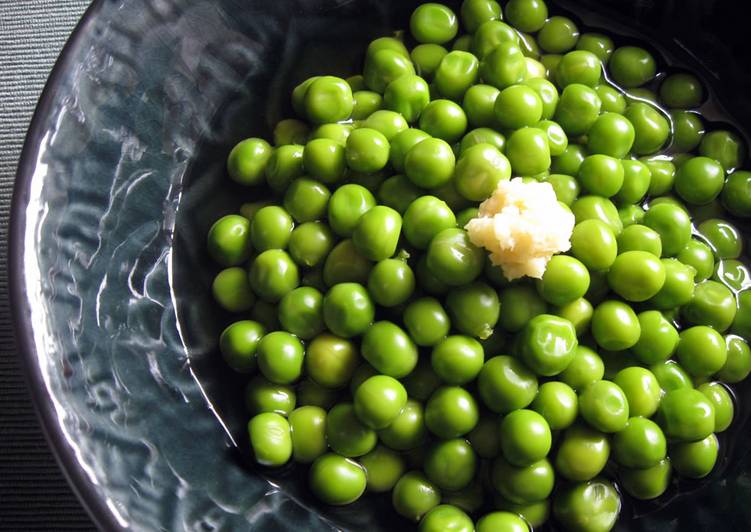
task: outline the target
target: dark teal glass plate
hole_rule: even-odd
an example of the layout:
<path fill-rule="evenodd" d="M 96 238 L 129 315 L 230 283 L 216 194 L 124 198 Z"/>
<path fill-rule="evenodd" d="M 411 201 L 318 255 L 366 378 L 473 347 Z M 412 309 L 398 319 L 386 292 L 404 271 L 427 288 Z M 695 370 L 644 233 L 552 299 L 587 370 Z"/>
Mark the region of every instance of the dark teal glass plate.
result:
<path fill-rule="evenodd" d="M 242 385 L 218 360 L 215 338 L 227 317 L 216 311 L 207 290 L 214 272 L 204 253 L 205 232 L 213 219 L 254 198 L 225 180 L 224 159 L 231 146 L 244 136 L 268 136 L 273 123 L 290 115 L 288 96 L 295 83 L 316 73 L 355 74 L 367 41 L 392 29 L 406 27 L 414 0 L 97 0 L 87 12 L 56 65 L 30 128 L 18 175 L 11 227 L 11 287 L 18 334 L 32 393 L 51 445 L 73 486 L 100 528 L 108 530 L 402 530 L 408 525 L 394 516 L 387 498 L 367 498 L 349 509 L 323 508 L 306 493 L 303 472 L 292 467 L 276 472 L 256 469 L 244 459 Z M 616 30 L 640 26 L 652 47 L 699 70 L 712 86 L 721 86 L 736 125 L 751 122 L 747 36 L 741 31 L 745 13 L 726 7 L 733 2 L 611 1 L 559 2 L 590 24 L 616 16 Z M 627 505 L 618 530 L 751 530 L 751 459 L 747 443 L 749 404 L 742 390 L 735 433 L 724 439 L 722 464 L 708 480 L 670 491 L 670 505 Z"/>

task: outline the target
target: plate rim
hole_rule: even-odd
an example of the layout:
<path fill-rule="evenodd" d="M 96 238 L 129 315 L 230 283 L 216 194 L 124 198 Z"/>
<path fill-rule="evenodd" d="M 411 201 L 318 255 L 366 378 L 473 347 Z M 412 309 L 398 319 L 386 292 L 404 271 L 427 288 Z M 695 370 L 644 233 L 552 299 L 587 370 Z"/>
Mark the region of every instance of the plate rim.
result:
<path fill-rule="evenodd" d="M 31 181 L 40 147 L 34 140 L 40 137 L 44 117 L 48 115 L 55 99 L 55 89 L 60 85 L 62 76 L 67 72 L 73 63 L 73 57 L 101 12 L 105 2 L 101 0 L 93 0 L 86 9 L 72 31 L 60 52 L 42 90 L 32 116 L 24 141 L 15 175 L 8 230 L 8 264 L 7 271 L 9 286 L 8 293 L 16 347 L 16 356 L 38 421 L 47 444 L 67 482 L 98 530 L 118 530 L 123 529 L 102 497 L 98 494 L 80 466 L 73 450 L 67 445 L 39 366 L 32 354 L 37 352 L 30 315 L 31 311 L 25 286 L 24 236 L 27 228 L 26 209 L 29 203 Z"/>

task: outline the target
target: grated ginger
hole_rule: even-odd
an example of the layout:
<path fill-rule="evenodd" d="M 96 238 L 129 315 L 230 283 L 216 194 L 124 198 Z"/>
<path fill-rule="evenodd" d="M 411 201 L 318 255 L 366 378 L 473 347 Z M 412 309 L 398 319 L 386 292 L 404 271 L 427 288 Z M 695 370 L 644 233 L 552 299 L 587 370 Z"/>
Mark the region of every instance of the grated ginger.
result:
<path fill-rule="evenodd" d="M 509 280 L 527 276 L 535 278 L 542 278 L 549 261 L 554 254 L 567 251 L 571 247 L 570 240 L 575 223 L 574 214 L 558 202 L 552 185 L 542 182 L 524 182 L 520 177 L 507 181 L 501 181 L 492 195 L 480 205 L 477 217 L 469 221 L 465 227 L 472 242 L 488 251 L 493 264 L 502 268 L 504 276 Z"/>

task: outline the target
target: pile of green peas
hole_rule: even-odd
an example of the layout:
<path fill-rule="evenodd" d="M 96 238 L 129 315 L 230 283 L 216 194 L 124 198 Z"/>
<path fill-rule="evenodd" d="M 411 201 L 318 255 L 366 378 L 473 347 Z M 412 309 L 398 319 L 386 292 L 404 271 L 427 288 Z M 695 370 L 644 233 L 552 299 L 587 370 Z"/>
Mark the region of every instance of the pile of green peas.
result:
<path fill-rule="evenodd" d="M 737 133 L 721 129 L 707 131 L 698 109 L 705 100 L 704 85 L 691 73 L 658 74 L 657 61 L 647 49 L 617 45 L 605 34 L 580 32 L 574 20 L 550 15 L 543 0 L 509 0 L 503 9 L 495 0 L 464 0 L 458 14 L 442 4 L 423 3 L 411 15 L 408 38 L 382 37 L 369 43 L 362 73 L 345 79 L 324 74 L 304 81 L 291 92 L 295 117 L 277 123 L 272 144 L 256 137 L 241 141 L 228 155 L 228 177 L 242 185 L 271 188 L 270 199 L 243 204 L 239 213 L 223 216 L 208 231 L 208 252 L 222 268 L 212 283 L 217 304 L 237 316 L 218 340 L 228 366 L 250 377 L 246 392 L 251 453 L 261 466 L 280 467 L 292 461 L 309 465 L 309 487 L 324 504 L 346 505 L 370 493 L 390 493 L 395 511 L 424 531 L 524 532 L 553 518 L 567 530 L 610 531 L 622 508 L 619 491 L 640 500 L 659 498 L 677 478 L 703 479 L 713 471 L 719 452 L 718 437 L 734 419 L 733 385 L 751 373 L 751 273 L 741 260 L 744 239 L 729 217 L 751 218 L 751 172 L 740 170 L 747 150 Z M 554 256 L 541 279 L 507 280 L 463 229 L 500 182 L 512 177 L 549 183 L 576 220 L 568 253 Z"/>

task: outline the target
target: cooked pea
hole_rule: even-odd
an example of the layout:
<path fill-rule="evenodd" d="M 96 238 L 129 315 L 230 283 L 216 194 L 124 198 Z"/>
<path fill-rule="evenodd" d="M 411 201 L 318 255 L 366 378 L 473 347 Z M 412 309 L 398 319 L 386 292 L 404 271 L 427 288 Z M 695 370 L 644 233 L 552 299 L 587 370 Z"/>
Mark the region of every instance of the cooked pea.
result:
<path fill-rule="evenodd" d="M 227 160 L 227 168 L 230 178 L 236 182 L 246 186 L 257 185 L 261 183 L 264 177 L 265 168 L 273 151 L 269 143 L 262 139 L 258 138 L 249 138 L 238 143 L 231 151 Z"/>
<path fill-rule="evenodd" d="M 624 467 L 645 469 L 656 466 L 666 457 L 667 445 L 665 437 L 659 426 L 654 422 L 644 417 L 632 417 L 623 430 L 613 436 L 613 452 L 615 460 Z"/>
<path fill-rule="evenodd" d="M 360 359 L 357 348 L 353 342 L 327 333 L 322 333 L 315 337 L 308 345 L 305 360 L 305 367 L 307 375 L 317 383 L 328 388 L 342 388 L 349 382 Z"/>
<path fill-rule="evenodd" d="M 600 113 L 602 102 L 594 89 L 579 83 L 572 83 L 564 88 L 556 109 L 554 120 L 561 125 L 569 137 L 585 134 L 596 121 Z"/>
<path fill-rule="evenodd" d="M 545 301 L 539 295 L 533 287 L 522 284 L 509 286 L 509 287 L 500 292 L 499 297 L 503 311 L 499 319 L 500 326 L 507 331 L 514 332 L 521 330 L 527 322 L 537 315 L 545 313 L 547 308 Z"/>
<path fill-rule="evenodd" d="M 658 421 L 669 438 L 682 441 L 698 441 L 712 434 L 715 426 L 715 418 L 714 407 L 707 397 L 699 391 L 688 388 L 682 388 L 667 392 L 662 400 L 658 412 Z"/>
<path fill-rule="evenodd" d="M 605 222 L 611 229 L 616 237 L 623 231 L 623 226 L 617 209 L 610 199 L 597 196 L 588 195 L 579 197 L 574 203 L 571 208 L 578 224 L 585 220 L 594 219 Z"/>
<path fill-rule="evenodd" d="M 491 195 L 497 187 L 500 181 L 507 180 L 511 177 L 511 166 L 508 159 L 496 148 L 488 144 L 478 144 L 463 151 L 457 163 L 453 180 L 457 190 L 463 197 L 473 201 L 482 201 Z"/>
<path fill-rule="evenodd" d="M 644 500 L 654 499 L 660 496 L 667 491 L 671 477 L 672 466 L 669 460 L 665 459 L 650 468 L 638 469 L 621 468 L 619 477 L 621 485 L 628 494 L 637 499 Z"/>
<path fill-rule="evenodd" d="M 387 321 L 378 321 L 365 330 L 361 348 L 363 357 L 375 368 L 382 373 L 399 379 L 409 374 L 417 364 L 418 354 L 416 346 L 405 332 L 399 326 Z"/>
<path fill-rule="evenodd" d="M 708 280 L 697 284 L 694 290 L 693 298 L 682 309 L 682 315 L 691 324 L 710 326 L 720 332 L 727 330 L 733 322 L 736 314 L 736 298 L 731 290 L 719 282 Z"/>
<path fill-rule="evenodd" d="M 641 327 L 636 315 L 630 306 L 618 301 L 610 300 L 602 303 L 595 308 L 591 327 L 594 338 L 598 345 L 605 349 L 617 351 L 627 349 L 637 343 L 641 333 Z"/>
<path fill-rule="evenodd" d="M 639 205 L 627 205 L 618 209 L 618 214 L 624 228 L 630 225 L 642 223 L 646 211 Z"/>
<path fill-rule="evenodd" d="M 403 317 L 404 323 L 410 336 L 418 346 L 431 346 L 436 344 L 448 334 L 450 326 L 450 321 L 448 316 L 441 304 L 437 299 L 430 297 L 423 297 L 410 303 L 404 311 Z"/>
<path fill-rule="evenodd" d="M 441 532 L 446 530 L 450 530 L 458 532 L 474 532 L 474 526 L 470 517 L 460 509 L 454 506 L 446 504 L 441 504 L 428 512 L 422 519 L 418 528 L 419 532 Z"/>
<path fill-rule="evenodd" d="M 710 382 L 700 385 L 697 389 L 705 395 L 713 405 L 715 414 L 715 423 L 714 432 L 718 433 L 727 430 L 733 420 L 734 412 L 734 405 L 733 400 L 727 388 L 722 384 L 718 382 Z"/>
<path fill-rule="evenodd" d="M 660 234 L 663 246 L 663 255 L 669 257 L 677 255 L 691 239 L 691 221 L 686 211 L 674 205 L 666 204 L 659 204 L 652 207 L 647 210 L 643 224 L 653 229 Z"/>
<path fill-rule="evenodd" d="M 328 447 L 325 437 L 326 410 L 316 406 L 303 406 L 291 412 L 289 416 L 289 422 L 291 430 L 291 437 L 294 461 L 302 463 L 309 463 L 325 453 Z"/>
<path fill-rule="evenodd" d="M 251 288 L 255 294 L 267 301 L 273 303 L 278 301 L 287 293 L 299 285 L 299 274 L 298 267 L 287 253 L 280 249 L 269 249 L 257 256 L 251 266 L 249 276 Z"/>
<path fill-rule="evenodd" d="M 469 283 L 482 273 L 484 262 L 484 252 L 479 248 L 470 242 L 468 235 L 463 229 L 450 229 L 439 232 L 431 241 L 427 253 L 427 265 L 431 272 L 441 281 L 451 286 L 457 286 Z"/>
<path fill-rule="evenodd" d="M 660 96 L 667 106 L 678 109 L 686 109 L 696 107 L 702 102 L 704 94 L 702 84 L 694 75 L 686 73 L 676 73 L 665 78 L 660 87 Z"/>
<path fill-rule="evenodd" d="M 653 254 L 646 251 L 626 251 L 617 256 L 608 273 L 608 282 L 613 291 L 628 301 L 637 302 L 646 301 L 658 293 L 664 284 L 666 275 L 663 263 Z"/>
<path fill-rule="evenodd" d="M 410 54 L 413 63 L 417 70 L 418 74 L 428 79 L 432 78 L 433 74 L 438 67 L 442 59 L 448 52 L 442 45 L 427 43 L 425 44 L 420 44 L 414 48 Z"/>
<path fill-rule="evenodd" d="M 629 416 L 629 404 L 624 391 L 616 384 L 605 379 L 594 383 L 585 388 L 579 395 L 579 408 L 581 416 L 585 421 L 598 430 L 608 433 L 619 432 L 626 426 Z"/>
<path fill-rule="evenodd" d="M 672 148 L 680 152 L 688 152 L 692 151 L 700 144 L 705 132 L 704 125 L 699 114 L 685 111 L 671 111 L 671 116 L 673 124 L 673 131 Z"/>
<path fill-rule="evenodd" d="M 470 87 L 464 95 L 462 105 L 466 113 L 469 124 L 473 127 L 477 128 L 492 127 L 496 122 L 494 109 L 496 100 L 500 92 L 497 88 L 489 85 L 478 84 Z"/>
<path fill-rule="evenodd" d="M 425 422 L 428 429 L 438 437 L 444 439 L 457 438 L 471 431 L 477 423 L 479 416 L 477 405 L 472 395 L 463 388 L 456 386 L 441 386 L 430 396 L 425 408 Z"/>
<path fill-rule="evenodd" d="M 545 418 L 551 430 L 557 430 L 564 429 L 571 425 L 576 419 L 578 412 L 578 402 L 577 395 L 571 387 L 563 382 L 549 381 L 540 386 L 537 396 L 530 406 L 531 409 L 537 412 Z"/>
<path fill-rule="evenodd" d="M 550 428 L 544 417 L 532 410 L 521 409 L 513 411 L 504 417 L 501 423 L 500 433 L 503 455 L 513 466 L 524 467 L 545 458 L 550 450 L 552 442 Z"/>
<path fill-rule="evenodd" d="M 557 316 L 546 314 L 541 314 L 529 320 L 523 329 L 519 338 L 518 351 L 521 358 L 536 374 L 543 376 L 549 376 L 556 375 L 565 370 L 572 359 L 577 345 L 576 333 L 571 323 Z"/>
<path fill-rule="evenodd" d="M 219 344 L 222 355 L 225 361 L 232 369 L 241 373 L 250 373 L 254 371 L 256 367 L 256 350 L 259 342 L 266 331 L 261 324 L 250 320 L 243 320 L 233 323 L 225 328 L 220 337 Z"/>
<path fill-rule="evenodd" d="M 377 92 L 366 90 L 360 90 L 353 93 L 353 103 L 352 120 L 364 120 L 377 110 L 381 109 L 383 102 L 383 97 Z"/>
<path fill-rule="evenodd" d="M 555 459 L 555 466 L 556 472 L 568 480 L 577 482 L 589 480 L 595 477 L 604 469 L 610 454 L 610 443 L 606 434 L 584 425 L 575 424 L 564 431 Z"/>
<path fill-rule="evenodd" d="M 252 452 L 256 461 L 263 466 L 278 467 L 287 463 L 292 456 L 292 442 L 290 432 L 290 425 L 287 419 L 276 413 L 264 412 L 254 416 L 248 424 L 248 430 Z"/>
<path fill-rule="evenodd" d="M 365 85 L 371 90 L 380 93 L 384 92 L 389 83 L 398 78 L 405 75 L 415 74 L 414 66 L 409 57 L 405 57 L 402 53 L 394 50 L 386 49 L 382 49 L 366 56 L 363 74 Z"/>
<path fill-rule="evenodd" d="M 476 528 L 477 532 L 529 532 L 529 527 L 523 518 L 512 512 L 502 511 L 497 511 L 484 515 L 477 523 Z"/>
<path fill-rule="evenodd" d="M 323 280 L 328 288 L 340 283 L 354 282 L 362 284 L 366 284 L 372 264 L 368 259 L 358 252 L 353 243 L 349 238 L 338 243 L 331 251 L 326 258 L 323 268 Z"/>
<path fill-rule="evenodd" d="M 514 174 L 524 176 L 532 176 L 543 172 L 549 168 L 551 164 L 550 150 L 546 133 L 539 129 L 531 127 L 524 127 L 513 132 L 508 139 L 506 146 L 506 153 Z"/>
<path fill-rule="evenodd" d="M 386 375 L 376 375 L 365 380 L 356 390 L 354 396 L 354 410 L 361 422 L 367 426 L 376 430 L 386 428 L 398 417 L 407 400 L 407 393 L 402 384 L 395 379 Z"/>
<path fill-rule="evenodd" d="M 440 138 L 429 138 L 419 142 L 410 149 L 405 156 L 404 165 L 406 176 L 416 185 L 423 188 L 436 188 L 446 183 L 452 178 L 455 164 L 455 156 L 449 144 Z"/>
<path fill-rule="evenodd" d="M 295 119 L 285 119 L 278 122 L 274 129 L 273 136 L 274 144 L 277 148 L 286 145 L 304 145 L 307 141 L 309 131 L 309 127 L 305 122 Z"/>
<path fill-rule="evenodd" d="M 354 461 L 334 453 L 328 453 L 317 458 L 310 469 L 309 478 L 309 484 L 312 492 L 323 502 L 330 505 L 343 505 L 350 504 L 360 498 L 366 488 L 367 482 L 364 468 Z"/>
<path fill-rule="evenodd" d="M 453 327 L 460 332 L 484 340 L 492 334 L 493 329 L 499 318 L 500 310 L 500 304 L 496 291 L 485 283 L 474 283 L 457 288 L 450 291 L 446 300 L 446 306 L 450 316 Z"/>
<path fill-rule="evenodd" d="M 298 226 L 293 230 L 288 244 L 289 254 L 298 265 L 305 267 L 314 267 L 319 265 L 326 257 L 334 246 L 334 238 L 328 226 L 320 222 L 307 222 Z"/>
<path fill-rule="evenodd" d="M 418 249 L 423 249 L 427 248 L 432 238 L 443 230 L 456 227 L 456 217 L 446 203 L 433 196 L 426 195 L 420 197 L 411 203 L 404 214 L 403 229 L 404 235 L 409 242 Z"/>
<path fill-rule="evenodd" d="M 329 330 L 341 337 L 347 338 L 358 335 L 366 331 L 374 319 L 374 307 L 368 292 L 362 285 L 355 283 L 339 283 L 332 287 L 323 299 L 323 311 L 324 321 Z"/>
<path fill-rule="evenodd" d="M 570 207 L 578 197 L 580 192 L 580 187 L 578 182 L 574 177 L 562 174 L 550 174 L 542 179 L 542 181 L 550 183 L 554 190 L 558 200 Z"/>
<path fill-rule="evenodd" d="M 679 443 L 672 445 L 669 452 L 671 463 L 678 474 L 684 477 L 697 479 L 706 477 L 713 470 L 716 463 L 719 450 L 719 443 L 716 435 L 710 434 L 705 438 L 698 441 Z"/>
<path fill-rule="evenodd" d="M 672 356 L 678 346 L 679 338 L 678 330 L 657 310 L 641 312 L 638 316 L 641 332 L 639 339 L 631 348 L 632 353 L 642 362 L 646 364 L 654 364 L 666 360 Z M 646 415 L 639 413 L 633 413 L 633 415 Z"/>
<path fill-rule="evenodd" d="M 371 208 L 359 218 L 352 234 L 352 241 L 355 247 L 362 255 L 371 260 L 378 261 L 391 257 L 395 253 L 401 231 L 402 221 L 401 216 L 393 209 L 382 205 Z"/>
<path fill-rule="evenodd" d="M 310 287 L 299 287 L 285 294 L 279 302 L 279 320 L 284 329 L 300 338 L 307 340 L 322 332 L 324 325 L 322 311 L 322 304 L 323 296 L 317 289 Z"/>
<path fill-rule="evenodd" d="M 390 448 L 399 451 L 414 449 L 423 443 L 427 434 L 427 429 L 425 424 L 423 407 L 422 404 L 412 399 L 408 399 L 401 411 L 388 427 L 378 431 L 378 435 L 381 441 Z"/>
<path fill-rule="evenodd" d="M 527 68 L 524 56 L 519 46 L 514 42 L 502 41 L 488 52 L 477 54 L 481 58 L 480 69 L 480 75 L 484 83 L 491 85 L 499 89 L 503 89 L 515 84 L 520 83 L 524 80 Z M 500 22 L 485 23 L 488 24 L 504 24 Z M 477 42 L 477 38 L 478 33 L 475 38 L 475 42 Z"/>
<path fill-rule="evenodd" d="M 411 295 L 414 290 L 415 284 L 414 274 L 409 266 L 405 261 L 398 259 L 384 259 L 375 265 L 370 273 L 368 281 L 368 290 L 374 301 L 380 305 L 387 307 L 397 306 L 406 301 Z"/>
<path fill-rule="evenodd" d="M 739 336 L 731 334 L 725 336 L 726 348 L 726 362 L 722 369 L 717 372 L 716 376 L 723 381 L 731 384 L 739 382 L 745 379 L 751 371 L 751 350 L 745 340 Z"/>
<path fill-rule="evenodd" d="M 672 360 L 668 360 L 652 365 L 649 369 L 653 372 L 664 392 L 670 392 L 677 389 L 692 388 L 693 385 L 689 376 L 679 364 Z"/>
<path fill-rule="evenodd" d="M 411 521 L 416 522 L 420 520 L 425 514 L 435 507 L 439 505 L 441 498 L 440 490 L 424 476 L 421 472 L 415 471 L 411 471 L 403 475 L 396 484 L 392 492 L 392 503 L 397 513 Z"/>
<path fill-rule="evenodd" d="M 746 151 L 744 141 L 736 134 L 732 132 L 723 130 L 717 130 L 705 134 L 702 139 L 699 147 L 699 151 L 701 155 L 717 161 L 725 171 L 730 172 L 738 168 L 745 158 Z"/>
<path fill-rule="evenodd" d="M 407 121 L 400 113 L 394 111 L 381 109 L 375 112 L 368 117 L 360 126 L 373 129 L 384 135 L 389 142 L 399 133 L 409 128 Z"/>
<path fill-rule="evenodd" d="M 510 0 L 507 4 L 505 10 L 506 17 L 513 26 L 521 31 L 528 32 L 536 32 L 542 28 L 548 16 L 548 10 L 544 1 L 540 0 Z"/>
<path fill-rule="evenodd" d="M 536 284 L 538 292 L 544 300 L 553 305 L 564 305 L 584 296 L 589 287 L 590 277 L 587 269 L 582 262 L 574 258 L 563 255 L 557 255 L 550 260 L 543 276 Z"/>
<path fill-rule="evenodd" d="M 239 312 L 246 311 L 253 307 L 255 301 L 255 297 L 250 286 L 247 271 L 239 267 L 232 267 L 223 270 L 215 277 L 212 283 L 212 293 L 214 298 L 222 308 L 231 312 Z"/>
<path fill-rule="evenodd" d="M 556 495 L 553 505 L 554 516 L 569 530 L 585 530 L 589 532 L 607 532 L 613 528 L 618 518 L 621 507 L 621 502 L 619 494 L 611 483 L 605 480 L 596 479 L 583 483 L 570 485 Z"/>
<path fill-rule="evenodd" d="M 428 450 L 423 467 L 428 479 L 441 489 L 453 491 L 461 489 L 467 486 L 475 475 L 477 464 L 477 457 L 468 442 L 463 439 L 450 439 L 433 444 Z"/>
<path fill-rule="evenodd" d="M 721 195 L 722 202 L 726 209 L 733 215 L 744 218 L 751 216 L 751 172 L 737 170 L 733 172 L 728 176 Z"/>
<path fill-rule="evenodd" d="M 677 256 L 678 260 L 687 265 L 693 267 L 696 272 L 695 280 L 698 282 L 703 281 L 712 275 L 714 268 L 714 258 L 711 248 L 704 243 L 695 239 L 691 239 L 679 252 Z"/>
<path fill-rule="evenodd" d="M 493 485 L 503 498 L 515 504 L 525 504 L 538 502 L 546 499 L 552 491 L 554 482 L 554 476 L 553 469 L 549 461 L 544 458 L 522 467 L 516 466 L 510 463 L 502 456 L 498 456 L 493 462 L 491 474 Z"/>
<path fill-rule="evenodd" d="M 727 349 L 723 337 L 716 331 L 709 327 L 701 325 L 686 329 L 680 333 L 680 340 L 676 352 L 676 356 L 683 367 L 692 375 L 699 377 L 709 376 L 722 369 L 727 359 Z"/>
<path fill-rule="evenodd" d="M 474 380 L 483 367 L 484 355 L 483 349 L 479 342 L 469 336 L 453 335 L 442 340 L 433 348 L 431 356 L 431 364 L 436 374 L 446 383 L 460 385 Z"/>
<path fill-rule="evenodd" d="M 616 259 L 618 250 L 616 236 L 610 225 L 601 219 L 586 219 L 577 223 L 571 236 L 571 252 L 578 259 L 590 270 L 601 271 L 609 269 Z"/>
<path fill-rule="evenodd" d="M 231 214 L 223 217 L 216 221 L 209 230 L 207 239 L 208 245 L 208 252 L 215 261 L 224 266 L 232 266 L 239 265 L 250 257 L 250 221 L 243 216 Z"/>
<path fill-rule="evenodd" d="M 604 365 L 602 360 L 596 352 L 586 346 L 578 345 L 575 351 L 574 357 L 569 365 L 559 376 L 560 380 L 574 389 L 581 390 L 589 385 L 602 379 L 604 374 Z"/>

